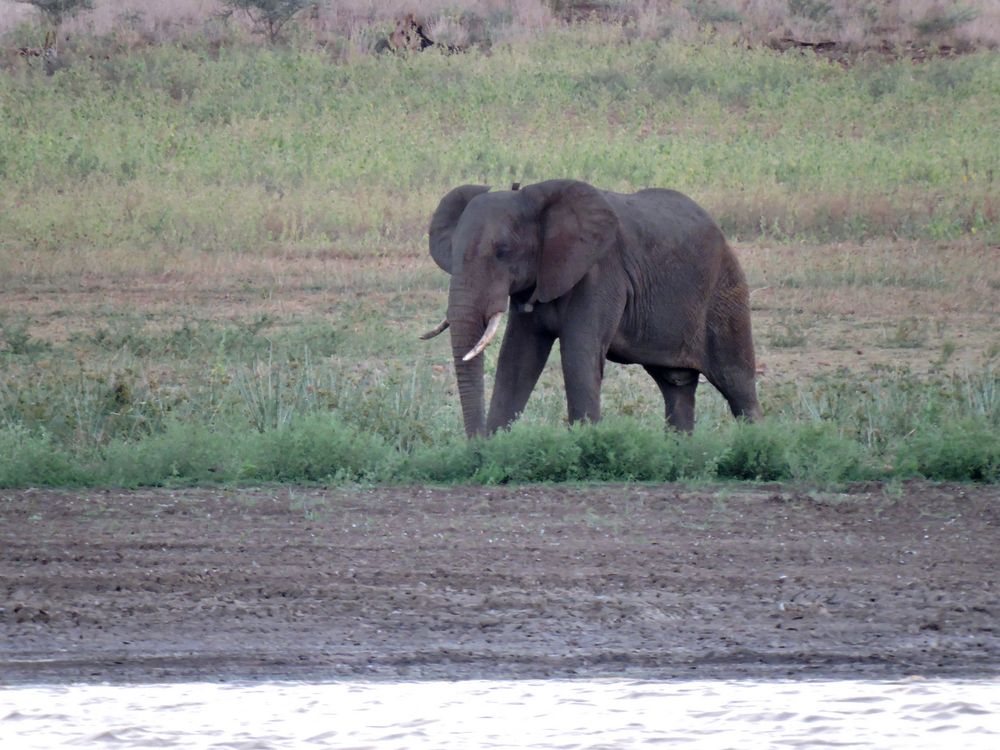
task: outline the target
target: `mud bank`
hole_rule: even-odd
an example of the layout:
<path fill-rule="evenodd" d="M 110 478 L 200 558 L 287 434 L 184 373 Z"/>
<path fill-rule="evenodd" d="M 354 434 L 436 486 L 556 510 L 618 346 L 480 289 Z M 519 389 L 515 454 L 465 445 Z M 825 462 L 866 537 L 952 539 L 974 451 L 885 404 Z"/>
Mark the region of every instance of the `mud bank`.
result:
<path fill-rule="evenodd" d="M 370 678 L 395 679 L 631 676 L 653 678 L 895 678 L 914 675 L 995 676 L 1000 673 L 1000 488 L 909 484 L 892 487 L 869 485 L 834 494 L 779 486 L 689 488 L 670 486 L 325 489 L 297 488 L 100 491 L 0 490 L 0 684 L 32 682 Z"/>

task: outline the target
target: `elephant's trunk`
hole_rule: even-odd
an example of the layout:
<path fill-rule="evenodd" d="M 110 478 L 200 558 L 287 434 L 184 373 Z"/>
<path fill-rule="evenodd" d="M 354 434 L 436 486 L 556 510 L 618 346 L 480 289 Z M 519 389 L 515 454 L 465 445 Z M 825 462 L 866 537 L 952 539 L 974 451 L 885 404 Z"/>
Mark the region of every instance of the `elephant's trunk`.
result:
<path fill-rule="evenodd" d="M 469 438 L 485 435 L 484 377 L 483 356 L 477 356 L 467 360 L 465 356 L 472 351 L 483 336 L 486 325 L 480 302 L 475 292 L 464 292 L 453 285 L 449 295 L 449 304 L 447 318 L 449 322 L 454 363 L 465 429 Z"/>
<path fill-rule="evenodd" d="M 454 360 L 465 429 L 467 436 L 471 438 L 485 435 L 484 392 L 484 371 L 482 358 L 476 358 L 470 361 L 462 361 L 462 354 L 456 354 Z"/>

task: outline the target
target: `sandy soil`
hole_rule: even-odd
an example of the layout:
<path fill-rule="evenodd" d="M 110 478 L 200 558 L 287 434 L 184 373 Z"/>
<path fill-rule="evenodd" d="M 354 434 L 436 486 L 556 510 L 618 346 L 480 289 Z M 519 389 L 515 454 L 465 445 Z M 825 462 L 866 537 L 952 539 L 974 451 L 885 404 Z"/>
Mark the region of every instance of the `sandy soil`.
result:
<path fill-rule="evenodd" d="M 1 491 L 0 500 L 0 683 L 203 679 L 432 678 L 619 676 L 658 678 L 983 676 L 1000 674 L 1000 488 L 910 484 L 861 486 L 844 493 L 819 493 L 778 486 L 685 488 L 670 486 L 346 489 L 305 488 L 108 491 Z"/>

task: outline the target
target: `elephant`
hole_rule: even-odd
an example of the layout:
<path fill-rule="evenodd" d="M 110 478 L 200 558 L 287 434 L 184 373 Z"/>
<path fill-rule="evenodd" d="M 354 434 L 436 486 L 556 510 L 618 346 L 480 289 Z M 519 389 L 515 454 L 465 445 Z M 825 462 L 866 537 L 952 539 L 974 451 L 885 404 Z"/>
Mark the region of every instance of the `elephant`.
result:
<path fill-rule="evenodd" d="M 509 427 L 523 410 L 557 338 L 560 346 L 569 422 L 601 418 L 600 392 L 606 361 L 642 365 L 662 391 L 667 424 L 684 433 L 693 430 L 696 388 L 701 374 L 724 395 L 735 417 L 755 421 L 763 415 L 757 398 L 748 286 L 736 257 L 715 221 L 690 198 L 674 190 L 652 188 L 629 194 L 604 191 L 577 180 L 555 179 L 497 192 L 484 185 L 462 185 L 444 195 L 431 219 L 428 232 L 430 254 L 438 266 L 451 275 L 446 319 L 422 337 L 427 340 L 449 328 L 465 432 L 471 438 Z M 509 312 L 499 353 L 489 413 L 484 415 L 483 351 L 495 336 L 505 312 Z"/>

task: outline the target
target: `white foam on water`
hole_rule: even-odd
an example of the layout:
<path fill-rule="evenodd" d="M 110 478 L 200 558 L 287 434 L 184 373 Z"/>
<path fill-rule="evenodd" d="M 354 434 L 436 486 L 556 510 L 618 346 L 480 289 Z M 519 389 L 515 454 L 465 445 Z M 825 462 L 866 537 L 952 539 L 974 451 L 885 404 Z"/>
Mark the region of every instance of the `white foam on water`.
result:
<path fill-rule="evenodd" d="M 118 748 L 213 748 L 231 750 L 268 750 L 282 748 L 394 749 L 455 748 L 534 748 L 562 750 L 675 746 L 703 748 L 814 747 L 999 748 L 1000 744 L 1000 681 L 954 681 L 680 682 L 555 680 L 529 681 L 262 683 L 220 684 L 200 683 L 118 686 L 93 685 L 0 688 L 0 748 L 12 750 L 61 747 Z"/>

